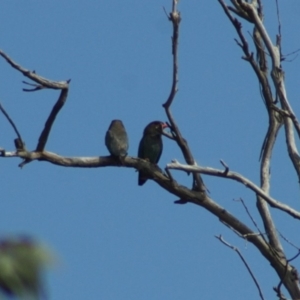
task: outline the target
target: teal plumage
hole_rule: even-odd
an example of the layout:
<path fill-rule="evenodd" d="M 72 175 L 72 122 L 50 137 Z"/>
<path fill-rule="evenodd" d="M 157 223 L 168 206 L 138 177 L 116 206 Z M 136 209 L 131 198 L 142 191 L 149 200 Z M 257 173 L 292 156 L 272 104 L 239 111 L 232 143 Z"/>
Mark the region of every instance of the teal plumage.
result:
<path fill-rule="evenodd" d="M 143 136 L 140 142 L 138 152 L 138 157 L 149 161 L 154 164 L 157 164 L 159 160 L 162 153 L 163 147 L 162 137 L 161 136 L 164 128 L 168 125 L 159 121 L 153 121 L 146 126 L 144 130 Z M 139 171 L 138 181 L 138 185 L 143 185 L 148 179 L 146 175 L 141 171 Z"/>
<path fill-rule="evenodd" d="M 121 120 L 113 120 L 110 125 L 106 133 L 105 140 L 105 144 L 109 151 L 111 155 L 121 160 L 124 159 L 127 154 L 128 148 L 129 147 L 128 142 L 128 137 L 124 126 Z"/>

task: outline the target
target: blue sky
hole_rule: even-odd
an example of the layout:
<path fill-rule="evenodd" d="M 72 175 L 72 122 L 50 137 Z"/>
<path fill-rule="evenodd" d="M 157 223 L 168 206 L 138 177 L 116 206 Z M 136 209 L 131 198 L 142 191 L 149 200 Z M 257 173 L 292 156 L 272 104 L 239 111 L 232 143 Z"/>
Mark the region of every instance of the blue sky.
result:
<path fill-rule="evenodd" d="M 19 170 L 19 159 L 1 159 L 1 174 L 0 235 L 29 234 L 50 246 L 58 256 L 58 263 L 48 274 L 46 284 L 50 299 L 179 299 L 252 299 L 258 297 L 258 293 L 245 268 L 235 253 L 221 244 L 214 236 L 222 234 L 226 240 L 239 248 L 247 259 L 262 286 L 266 298 L 274 297 L 273 287 L 279 282 L 269 265 L 252 245 L 240 239 L 205 210 L 193 205 L 173 205 L 175 198 L 150 180 L 142 187 L 137 186 L 137 174 L 133 169 L 116 168 L 76 169 L 59 167 L 43 162 L 33 162 Z M 129 135 L 129 156 L 135 156 L 144 127 L 152 120 L 168 120 L 161 105 L 168 97 L 171 85 L 171 27 L 162 8 L 170 11 L 172 1 L 114 1 L 3 1 L 0 13 L 0 48 L 24 67 L 52 80 L 72 79 L 68 100 L 55 123 L 46 150 L 66 156 L 90 156 L 109 155 L 104 143 L 104 135 L 112 119 L 122 119 Z M 259 184 L 259 160 L 260 149 L 267 127 L 267 116 L 258 88 L 258 83 L 249 65 L 241 59 L 242 53 L 234 41 L 236 34 L 217 1 L 209 1 L 205 4 L 195 0 L 183 1 L 178 5 L 182 15 L 179 50 L 179 91 L 171 109 L 198 163 L 204 166 L 222 168 L 218 160 L 223 159 L 231 168 Z M 58 91 L 22 92 L 24 78 L 1 59 L 0 101 L 17 125 L 29 149 L 34 149 L 46 118 L 58 96 Z M 299 184 L 287 154 L 284 135 L 281 131 L 273 153 L 271 195 L 299 210 Z M 212 198 L 247 224 L 252 225 L 240 203 L 232 200 L 242 197 L 256 220 L 261 225 L 255 204 L 255 196 L 240 185 L 223 179 L 203 176 Z M 280 4 L 284 55 L 300 48 L 299 26 L 300 2 L 293 0 Z M 284 64 L 288 96 L 295 113 L 300 115 L 299 57 Z M 300 247 L 299 223 L 280 212 L 271 210 L 278 229 Z M 159 163 L 162 168 L 174 158 L 183 163 L 183 157 L 174 142 L 164 139 L 164 151 Z M 1 134 L 0 147 L 13 151 L 14 132 L 2 115 L 0 119 Z M 278 28 L 275 3 L 265 3 L 266 25 L 274 41 Z M 173 175 L 181 184 L 191 187 L 191 177 L 174 170 Z M 243 28 L 247 38 L 251 43 L 251 27 L 245 24 Z M 297 253 L 289 245 L 284 244 L 288 258 Z M 300 267 L 298 259 L 293 265 Z"/>

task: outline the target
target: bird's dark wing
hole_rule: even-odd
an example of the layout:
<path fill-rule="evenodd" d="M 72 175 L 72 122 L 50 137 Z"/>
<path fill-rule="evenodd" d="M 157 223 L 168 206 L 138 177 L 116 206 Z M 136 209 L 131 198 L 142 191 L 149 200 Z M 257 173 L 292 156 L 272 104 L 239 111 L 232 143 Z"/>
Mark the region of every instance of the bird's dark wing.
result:
<path fill-rule="evenodd" d="M 126 133 L 123 135 L 118 135 L 114 132 L 112 130 L 108 130 L 105 137 L 105 143 L 111 155 L 118 156 L 125 156 L 127 155 L 128 145 L 128 139 Z"/>
<path fill-rule="evenodd" d="M 144 135 L 141 140 L 139 146 L 138 153 L 138 157 L 145 159 L 153 163 L 157 164 L 159 160 L 162 153 L 163 145 L 162 141 L 161 136 L 156 136 Z M 141 171 L 139 173 L 138 183 L 139 185 L 143 185 L 146 181 L 147 180 L 147 176 Z"/>

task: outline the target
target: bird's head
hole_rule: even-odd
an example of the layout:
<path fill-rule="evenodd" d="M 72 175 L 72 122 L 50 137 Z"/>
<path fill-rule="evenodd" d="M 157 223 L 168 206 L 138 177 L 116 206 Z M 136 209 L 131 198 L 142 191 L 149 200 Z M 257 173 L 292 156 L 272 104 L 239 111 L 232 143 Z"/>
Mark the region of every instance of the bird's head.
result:
<path fill-rule="evenodd" d="M 125 127 L 124 126 L 121 120 L 112 120 L 111 125 L 110 123 L 109 129 L 116 128 L 116 129 L 121 128 Z"/>
<path fill-rule="evenodd" d="M 165 128 L 169 126 L 165 123 L 160 121 L 154 121 L 150 123 L 149 123 L 144 130 L 144 135 L 161 135 L 163 131 L 164 127 Z"/>

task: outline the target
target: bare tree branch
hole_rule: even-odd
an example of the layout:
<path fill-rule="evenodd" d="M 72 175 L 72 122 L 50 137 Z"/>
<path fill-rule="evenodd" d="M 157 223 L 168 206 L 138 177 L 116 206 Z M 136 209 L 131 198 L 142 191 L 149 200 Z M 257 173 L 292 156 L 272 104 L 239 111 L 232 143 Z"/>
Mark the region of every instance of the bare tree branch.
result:
<path fill-rule="evenodd" d="M 65 103 L 67 98 L 68 92 L 68 88 L 63 88 L 65 89 L 62 89 L 61 93 L 48 118 L 46 122 L 43 130 L 39 138 L 39 140 L 38 144 L 36 148 L 36 151 L 43 151 L 45 147 L 47 141 L 53 124 L 55 120 L 58 113 Z"/>
<path fill-rule="evenodd" d="M 278 121 L 277 117 L 276 112 L 269 110 L 269 125 L 266 137 L 265 138 L 263 147 L 262 152 L 262 156 L 260 168 L 260 174 L 261 188 L 268 196 L 270 191 L 270 170 L 272 150 L 273 150 L 278 132 L 282 124 Z M 266 202 L 261 199 L 260 195 L 257 194 L 257 207 L 259 211 L 263 221 L 265 230 L 266 231 L 271 244 L 282 256 L 284 252 L 277 235 L 276 227 L 273 221 L 268 207 Z"/>
<path fill-rule="evenodd" d="M 173 66 L 171 91 L 167 100 L 163 105 L 170 124 L 171 134 L 164 134 L 169 138 L 175 140 L 182 152 L 187 165 L 173 164 L 168 164 L 165 173 L 155 165 L 141 159 L 127 156 L 121 166 L 117 160 L 110 156 L 98 157 L 64 157 L 45 150 L 46 144 L 52 127 L 60 110 L 68 97 L 69 81 L 55 82 L 42 77 L 18 65 L 0 49 L 0 55 L 15 69 L 36 83 L 23 82 L 33 88 L 24 89 L 24 91 L 36 91 L 47 88 L 61 90 L 60 95 L 50 113 L 40 137 L 35 151 L 27 151 L 23 145 L 21 137 L 14 128 L 19 138 L 15 140 L 17 151 L 8 152 L 0 147 L 0 157 L 18 157 L 22 159 L 21 167 L 30 162 L 37 160 L 65 167 L 94 168 L 98 167 L 117 166 L 141 170 L 161 187 L 177 197 L 175 203 L 180 204 L 192 203 L 205 209 L 215 216 L 240 237 L 252 243 L 270 263 L 280 278 L 280 282 L 277 288 L 277 294 L 283 297 L 280 290 L 282 284 L 286 287 L 293 299 L 300 299 L 300 292 L 295 269 L 285 257 L 282 247 L 278 238 L 276 228 L 271 217 L 268 204 L 287 213 L 295 218 L 300 219 L 300 213 L 292 208 L 276 200 L 269 195 L 270 185 L 270 167 L 272 151 L 280 128 L 284 124 L 289 154 L 300 179 L 300 160 L 294 137 L 294 126 L 300 137 L 300 125 L 288 101 L 284 84 L 284 74 L 280 64 L 282 59 L 281 54 L 281 34 L 279 33 L 276 46 L 273 45 L 263 25 L 263 17 L 262 4 L 260 0 L 247 1 L 239 0 L 231 0 L 233 7 L 227 6 L 223 0 L 218 0 L 227 16 L 232 23 L 239 37 L 236 41 L 244 54 L 243 59 L 249 63 L 257 76 L 261 93 L 269 116 L 269 125 L 263 145 L 261 155 L 261 188 L 256 185 L 248 179 L 237 173 L 230 171 L 228 166 L 222 161 L 225 170 L 199 167 L 196 163 L 187 142 L 183 137 L 171 111 L 171 106 L 178 90 L 178 51 L 179 29 L 181 17 L 177 9 L 178 0 L 172 0 L 172 11 L 168 17 L 173 26 L 172 44 Z M 215 176 L 236 180 L 256 193 L 258 209 L 264 224 L 268 239 L 263 235 L 243 202 L 245 208 L 258 232 L 255 232 L 239 219 L 233 215 L 207 195 L 200 173 Z M 253 40 L 256 50 L 256 61 L 254 53 L 250 51 L 248 43 L 242 31 L 242 23 L 231 15 L 233 13 L 254 25 L 253 34 Z M 177 169 L 193 173 L 193 185 L 191 189 L 178 183 L 173 177 L 169 169 Z M 239 251 L 234 247 L 225 242 L 220 235 L 218 239 L 237 252 L 243 261 L 258 288 L 261 298 L 263 298 L 260 288 L 248 265 Z M 268 72 L 268 60 L 267 53 L 272 61 L 271 76 Z M 277 97 L 273 97 L 270 79 L 272 77 Z M 280 104 L 275 101 L 279 96 Z"/>
<path fill-rule="evenodd" d="M 241 24 L 236 19 L 231 16 L 229 9 L 223 0 L 218 0 L 227 16 L 234 26 L 241 41 L 239 44 L 245 54 L 245 60 L 248 60 L 258 78 L 263 98 L 265 102 L 269 117 L 269 127 L 263 145 L 261 154 L 262 158 L 260 174 L 261 176 L 261 188 L 267 195 L 269 194 L 270 180 L 269 171 L 270 173 L 270 163 L 272 150 L 279 130 L 284 119 L 286 131 L 288 127 L 289 132 L 287 144 L 289 144 L 290 155 L 299 177 L 299 167 L 296 163 L 299 157 L 295 151 L 296 148 L 293 139 L 293 129 L 291 126 L 287 127 L 286 124 L 290 124 L 293 119 L 295 127 L 297 127 L 297 122 L 292 111 L 288 105 L 282 105 L 282 103 L 286 100 L 286 96 L 282 77 L 280 79 L 274 77 L 274 68 L 278 74 L 278 71 L 281 70 L 280 61 L 280 51 L 279 46 L 273 46 L 269 37 L 262 23 L 263 15 L 261 1 L 252 1 L 251 3 L 240 0 L 231 0 L 235 7 L 232 11 L 248 21 L 254 24 L 254 40 L 257 51 L 257 58 L 259 65 L 254 62 L 252 53 L 249 55 L 248 45 L 241 31 Z M 276 228 L 264 197 L 257 196 L 257 206 L 263 221 L 265 229 L 273 249 L 277 252 L 280 257 L 284 258 L 284 252 L 277 235 Z M 272 60 L 272 70 L 271 74 L 273 79 L 273 83 L 281 101 L 282 107 L 288 114 L 282 114 L 275 108 L 275 103 L 273 99 L 267 72 L 267 61 L 265 47 L 268 51 Z M 293 297 L 300 297 L 299 286 L 292 281 L 288 282 L 284 278 L 286 286 Z M 285 271 L 280 276 L 282 279 L 286 275 Z M 291 155 L 292 150 L 294 155 Z"/>
<path fill-rule="evenodd" d="M 16 63 L 7 55 L 0 49 L 0 56 L 2 56 L 12 67 L 20 72 L 25 76 L 45 87 L 52 89 L 63 89 L 68 87 L 68 83 L 64 81 L 58 82 L 51 81 L 36 74 L 24 68 Z"/>
<path fill-rule="evenodd" d="M 36 91 L 47 88 L 54 89 L 61 89 L 61 93 L 48 118 L 46 122 L 43 130 L 40 135 L 38 143 L 36 149 L 37 153 L 43 151 L 47 142 L 51 129 L 56 117 L 60 110 L 63 106 L 66 101 L 68 93 L 69 84 L 70 80 L 63 82 L 59 82 L 51 81 L 40 76 L 35 73 L 25 69 L 21 66 L 16 63 L 7 55 L 0 49 L 0 55 L 14 68 L 19 71 L 25 76 L 38 83 L 38 85 L 29 83 L 24 81 L 22 82 L 35 87 L 32 89 L 22 89 L 25 91 Z M 16 130 L 16 128 L 13 124 L 9 118 L 8 119 L 14 128 L 20 140 L 21 140 L 21 137 Z M 31 160 L 26 159 L 21 165 L 22 166 Z M 1 109 L 3 113 L 5 112 Z"/>
<path fill-rule="evenodd" d="M 289 112 L 292 121 L 295 127 L 299 138 L 300 136 L 300 126 L 299 122 L 290 105 L 288 100 L 284 83 L 284 75 L 281 66 L 281 59 L 280 50 L 277 44 L 275 47 L 272 43 L 270 38 L 264 26 L 259 17 L 256 9 L 252 4 L 241 1 L 243 8 L 251 15 L 256 26 L 267 48 L 272 60 L 272 67 L 271 76 L 273 80 L 275 87 L 280 99 L 282 107 Z M 286 118 L 285 123 L 290 122 L 290 120 Z M 289 130 L 292 130 L 292 127 L 289 126 Z M 299 168 L 299 166 L 296 167 Z"/>
<path fill-rule="evenodd" d="M 208 197 L 204 193 L 189 189 L 184 186 L 180 185 L 174 180 L 172 180 L 164 174 L 162 172 L 158 167 L 144 160 L 127 156 L 124 160 L 124 164 L 123 167 L 133 168 L 144 172 L 162 187 L 179 198 L 203 207 L 219 218 L 223 222 L 227 224 L 242 236 L 255 245 L 270 262 L 273 265 L 277 266 L 277 268 L 281 273 L 280 268 L 281 264 L 278 256 L 272 251 L 270 251 L 270 246 L 259 236 L 239 220 L 223 208 Z M 66 167 L 77 167 L 90 168 L 111 166 L 120 167 L 119 163 L 115 159 L 110 156 L 102 157 L 63 157 L 47 151 L 39 152 L 17 151 L 19 152 L 6 152 L 4 156 L 7 157 L 19 157 L 26 160 L 32 161 L 37 160 L 42 161 L 46 161 L 53 164 Z"/>
<path fill-rule="evenodd" d="M 163 105 L 170 123 L 170 127 L 172 131 L 174 138 L 180 148 L 187 163 L 193 165 L 195 161 L 192 154 L 190 150 L 187 141 L 183 137 L 171 112 L 171 105 L 173 101 L 178 90 L 178 48 L 179 30 L 179 26 L 181 19 L 180 13 L 178 12 L 177 7 L 178 0 L 173 0 L 172 11 L 169 16 L 169 20 L 172 22 L 173 28 L 172 44 L 173 66 L 172 85 L 171 89 L 170 94 L 167 100 Z M 202 179 L 199 174 L 193 174 L 193 179 L 194 183 L 192 188 L 206 193 L 206 188 L 204 184 Z"/>
<path fill-rule="evenodd" d="M 268 203 L 273 207 L 281 210 L 287 213 L 297 219 L 300 219 L 300 212 L 299 212 L 285 204 L 278 201 L 268 195 L 264 190 L 260 188 L 251 181 L 238 173 L 229 171 L 228 168 L 224 170 L 221 170 L 208 167 L 203 167 L 195 165 L 193 166 L 181 164 L 177 161 L 173 161 L 172 163 L 167 164 L 167 169 L 174 169 L 189 172 L 200 172 L 198 173 L 214 176 L 231 179 L 241 183 L 253 191 L 259 196 L 263 198 Z"/>

